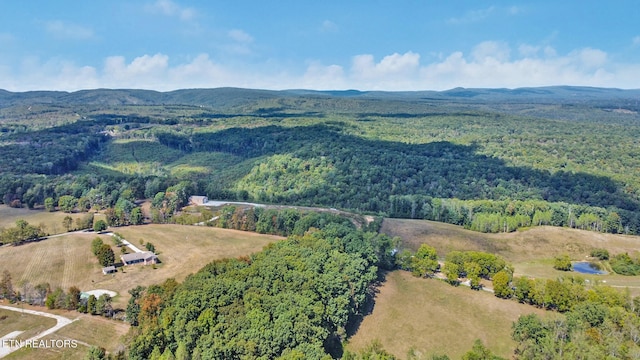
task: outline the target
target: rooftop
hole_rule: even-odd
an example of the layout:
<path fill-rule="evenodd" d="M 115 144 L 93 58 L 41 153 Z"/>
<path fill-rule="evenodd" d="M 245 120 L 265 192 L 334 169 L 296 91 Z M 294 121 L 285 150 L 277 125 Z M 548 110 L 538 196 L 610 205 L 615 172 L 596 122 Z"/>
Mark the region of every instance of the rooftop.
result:
<path fill-rule="evenodd" d="M 127 254 L 122 255 L 121 257 L 122 261 L 126 263 L 134 261 L 146 260 L 154 258 L 156 258 L 156 256 L 154 253 L 149 251 L 144 251 L 146 252 L 138 252 Z"/>

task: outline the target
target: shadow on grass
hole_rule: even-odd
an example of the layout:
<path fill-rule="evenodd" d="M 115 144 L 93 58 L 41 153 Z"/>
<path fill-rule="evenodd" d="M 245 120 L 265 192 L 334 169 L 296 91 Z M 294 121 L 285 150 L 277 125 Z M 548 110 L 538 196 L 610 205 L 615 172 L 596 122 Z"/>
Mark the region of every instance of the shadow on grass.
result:
<path fill-rule="evenodd" d="M 331 336 L 325 341 L 324 345 L 325 349 L 334 359 L 338 359 L 342 358 L 344 354 L 343 341 L 351 337 L 356 334 L 361 324 L 366 316 L 372 314 L 375 306 L 375 299 L 379 293 L 380 286 L 386 281 L 386 277 L 390 270 L 380 270 L 378 273 L 378 278 L 374 283 L 370 285 L 365 302 L 358 314 L 350 316 L 350 317 L 346 326 L 346 333 L 343 338 L 339 334 Z"/>

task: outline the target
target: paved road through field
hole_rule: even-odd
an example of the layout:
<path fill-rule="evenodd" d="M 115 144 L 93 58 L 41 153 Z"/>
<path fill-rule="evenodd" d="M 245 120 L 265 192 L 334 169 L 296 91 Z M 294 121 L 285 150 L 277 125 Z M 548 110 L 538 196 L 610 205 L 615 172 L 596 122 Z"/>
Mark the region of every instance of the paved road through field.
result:
<path fill-rule="evenodd" d="M 3 309 L 11 311 L 22 312 L 33 315 L 47 317 L 55 319 L 58 323 L 56 325 L 44 331 L 25 341 L 29 341 L 33 342 L 53 333 L 57 331 L 63 327 L 77 320 L 77 319 L 72 320 L 61 316 L 39 311 L 17 308 L 9 306 L 0 305 L 0 309 Z M 11 353 L 20 349 L 19 347 L 4 347 L 2 343 L 0 343 L 0 358 L 3 358 Z"/>

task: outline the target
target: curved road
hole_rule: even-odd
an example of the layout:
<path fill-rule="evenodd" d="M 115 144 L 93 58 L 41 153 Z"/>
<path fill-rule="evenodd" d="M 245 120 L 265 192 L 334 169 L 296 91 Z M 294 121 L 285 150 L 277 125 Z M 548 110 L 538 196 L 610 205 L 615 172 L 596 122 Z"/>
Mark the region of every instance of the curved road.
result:
<path fill-rule="evenodd" d="M 349 219 L 358 227 L 365 225 L 373 221 L 373 217 L 366 215 L 360 215 L 346 211 L 336 209 L 336 208 L 311 207 L 307 206 L 287 205 L 268 204 L 264 204 L 245 202 L 226 201 L 216 200 L 210 200 L 207 202 L 201 205 L 207 207 L 220 207 L 226 205 L 236 205 L 258 207 L 268 209 L 289 209 L 322 212 L 327 212 L 347 217 Z M 361 216 L 362 222 L 355 219 L 359 216 Z M 204 224 L 205 222 L 196 224 L 197 225 Z M 212 219 L 206 222 L 214 221 Z"/>
<path fill-rule="evenodd" d="M 0 305 L 0 309 L 10 310 L 11 311 L 22 312 L 38 316 L 42 316 L 51 318 L 56 319 L 57 323 L 56 325 L 42 332 L 25 341 L 34 341 L 51 334 L 57 331 L 63 327 L 77 320 L 77 319 L 72 320 L 61 316 L 39 311 L 17 308 L 9 306 Z M 11 353 L 20 349 L 19 347 L 3 347 L 1 342 L 0 344 L 0 358 L 3 358 Z"/>

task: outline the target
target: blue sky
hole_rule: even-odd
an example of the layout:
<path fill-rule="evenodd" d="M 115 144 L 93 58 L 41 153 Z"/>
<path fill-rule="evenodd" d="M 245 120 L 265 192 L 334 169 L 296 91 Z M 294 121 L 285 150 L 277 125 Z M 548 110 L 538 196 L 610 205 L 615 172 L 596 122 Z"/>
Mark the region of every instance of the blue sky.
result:
<path fill-rule="evenodd" d="M 442 90 L 457 87 L 515 87 L 558 85 L 578 85 L 627 88 L 640 88 L 640 46 L 639 5 L 636 0 L 437 1 L 433 0 L 327 0 L 321 1 L 285 0 L 271 1 L 245 0 L 223 1 L 140 0 L 136 1 L 108 0 L 77 1 L 65 0 L 0 1 L 0 88 L 14 91 L 37 90 L 74 90 L 98 88 L 141 88 L 165 91 L 183 88 L 210 88 L 227 86 L 274 89 Z"/>

